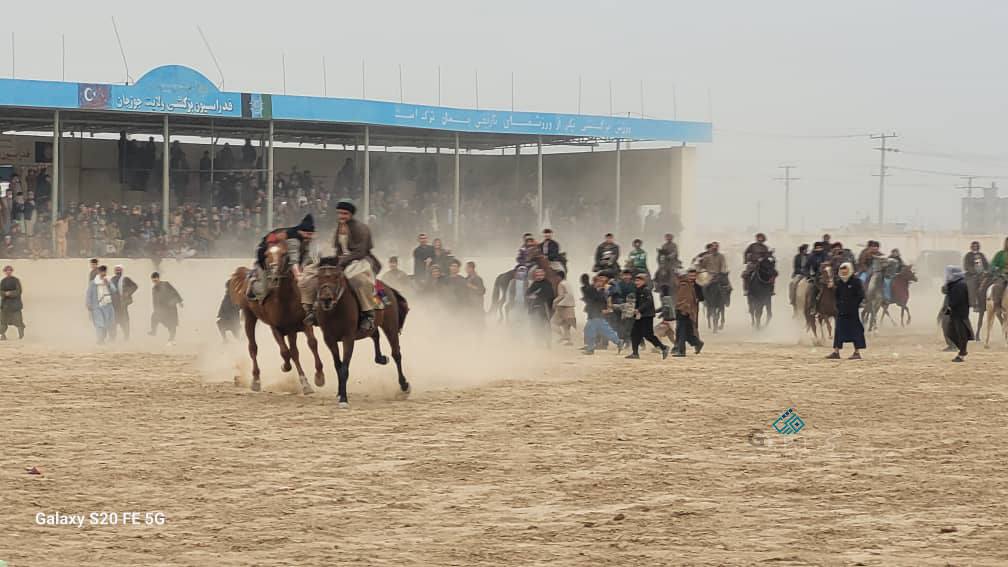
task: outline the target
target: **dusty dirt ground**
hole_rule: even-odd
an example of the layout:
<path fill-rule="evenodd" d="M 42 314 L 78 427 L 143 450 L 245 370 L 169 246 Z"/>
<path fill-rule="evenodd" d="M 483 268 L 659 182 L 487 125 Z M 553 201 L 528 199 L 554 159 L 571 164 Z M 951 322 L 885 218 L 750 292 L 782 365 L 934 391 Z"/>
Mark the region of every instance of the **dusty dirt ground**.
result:
<path fill-rule="evenodd" d="M 548 352 L 501 339 L 493 326 L 484 342 L 469 336 L 437 342 L 437 315 L 420 311 L 407 325 L 405 357 L 415 393 L 406 401 L 396 399 L 394 369 L 372 367 L 370 344 L 359 343 L 350 392 L 352 410 L 338 410 L 333 385 L 309 397 L 289 393 L 295 377 L 279 373 L 276 355 L 264 355 L 264 394 L 233 385 L 234 369 L 244 370 L 244 350 L 235 344 L 223 349 L 204 324 L 173 350 L 145 336 L 129 348 L 49 341 L 37 336 L 0 344 L 5 371 L 0 383 L 2 462 L 0 469 L 0 558 L 12 565 L 537 565 L 1004 565 L 1008 560 L 1008 388 L 1004 376 L 1005 346 L 975 350 L 965 365 L 953 365 L 930 327 L 882 333 L 860 362 L 822 360 L 827 350 L 797 343 L 787 331 L 752 337 L 734 311 L 728 335 L 710 337 L 702 355 L 664 361 L 652 352 L 631 363 L 609 351 L 585 358 L 569 347 Z M 104 512 L 163 511 L 162 526 L 38 526 L 35 514 Z M 793 405 L 807 426 L 792 438 L 770 428 L 777 416 Z M 42 475 L 25 474 L 34 465 Z"/>

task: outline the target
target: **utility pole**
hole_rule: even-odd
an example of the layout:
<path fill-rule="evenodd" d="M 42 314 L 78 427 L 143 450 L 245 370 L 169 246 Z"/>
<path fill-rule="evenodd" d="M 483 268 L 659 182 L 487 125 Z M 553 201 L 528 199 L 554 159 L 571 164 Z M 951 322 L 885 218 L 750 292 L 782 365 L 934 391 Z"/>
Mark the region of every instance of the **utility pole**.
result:
<path fill-rule="evenodd" d="M 761 224 L 761 213 L 762 201 L 757 200 L 756 205 L 756 227 L 758 231 Z"/>
<path fill-rule="evenodd" d="M 961 222 L 960 231 L 967 232 L 984 225 L 982 221 L 978 222 L 972 199 L 973 195 L 974 183 L 976 176 L 962 176 L 967 182 L 965 186 L 957 186 L 956 189 L 965 189 L 967 192 L 967 199 L 962 200 L 961 215 Z"/>
<path fill-rule="evenodd" d="M 975 188 L 973 182 L 978 177 L 974 176 L 963 176 L 962 179 L 965 179 L 967 182 L 966 186 L 958 186 L 957 189 L 963 189 L 967 190 L 967 197 L 972 198 L 973 196 L 973 189 Z"/>
<path fill-rule="evenodd" d="M 796 166 L 787 165 L 778 167 L 785 170 L 784 177 L 775 178 L 775 180 L 784 181 L 785 193 L 785 233 L 790 233 L 790 182 L 798 180 L 800 178 L 791 177 L 791 170 L 796 168 Z"/>
<path fill-rule="evenodd" d="M 881 140 L 881 146 L 873 149 L 880 151 L 880 159 L 879 188 L 878 219 L 879 230 L 884 226 L 884 196 L 886 171 L 885 160 L 886 152 L 898 152 L 899 150 L 895 148 L 886 148 L 886 139 L 898 137 L 896 133 L 884 134 L 872 135 L 869 138 Z"/>

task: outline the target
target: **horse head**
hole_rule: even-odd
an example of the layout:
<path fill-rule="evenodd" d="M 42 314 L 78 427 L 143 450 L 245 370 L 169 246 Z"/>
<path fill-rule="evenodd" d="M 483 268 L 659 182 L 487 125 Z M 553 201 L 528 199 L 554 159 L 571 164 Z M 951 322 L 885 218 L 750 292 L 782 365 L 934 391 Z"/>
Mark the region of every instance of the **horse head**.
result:
<path fill-rule="evenodd" d="M 905 278 L 907 282 L 915 282 L 919 281 L 913 268 L 913 266 L 908 264 L 909 265 L 905 265 L 901 271 L 901 275 Z"/>
<path fill-rule="evenodd" d="M 324 311 L 329 311 L 333 309 L 346 292 L 349 285 L 342 266 L 335 262 L 331 261 L 327 258 L 322 260 L 319 267 L 317 277 L 318 288 L 317 301 L 320 308 Z"/>
<path fill-rule="evenodd" d="M 265 264 L 267 276 L 273 278 L 281 277 L 289 268 L 287 258 L 288 247 L 286 241 L 281 238 L 276 241 L 271 243 L 266 250 L 265 255 Z"/>

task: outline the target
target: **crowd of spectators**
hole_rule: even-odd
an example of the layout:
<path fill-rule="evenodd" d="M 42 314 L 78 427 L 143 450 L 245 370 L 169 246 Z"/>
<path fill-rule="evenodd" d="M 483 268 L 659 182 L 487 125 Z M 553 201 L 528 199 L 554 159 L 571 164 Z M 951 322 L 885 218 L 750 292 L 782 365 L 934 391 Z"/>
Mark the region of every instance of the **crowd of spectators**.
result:
<path fill-rule="evenodd" d="M 185 148 L 176 141 L 169 148 L 170 213 L 165 227 L 161 207 L 160 145 L 151 138 L 142 143 L 123 135 L 119 141 L 119 182 L 123 201 L 86 201 L 64 203 L 54 224 L 50 216 L 51 183 L 45 166 L 15 173 L 0 204 L 1 257 L 218 257 L 247 255 L 267 230 L 267 196 L 263 152 L 248 140 L 237 150 L 227 143 L 217 147 L 213 156 L 205 149 L 193 170 Z M 384 154 L 372 162 L 370 213 L 368 220 L 383 250 L 404 250 L 419 232 L 446 237 L 454 234 L 453 219 L 454 194 L 439 181 L 434 160 L 406 154 Z M 481 179 L 479 171 L 467 171 L 462 198 L 458 246 L 487 253 L 510 252 L 516 236 L 537 227 L 538 206 L 536 194 L 512 180 Z M 359 163 L 347 157 L 335 175 L 320 178 L 296 166 L 274 173 L 274 227 L 291 226 L 309 212 L 324 235 L 336 226 L 335 204 L 346 198 L 360 204 L 363 196 Z M 545 222 L 573 241 L 615 228 L 610 196 L 548 195 Z"/>

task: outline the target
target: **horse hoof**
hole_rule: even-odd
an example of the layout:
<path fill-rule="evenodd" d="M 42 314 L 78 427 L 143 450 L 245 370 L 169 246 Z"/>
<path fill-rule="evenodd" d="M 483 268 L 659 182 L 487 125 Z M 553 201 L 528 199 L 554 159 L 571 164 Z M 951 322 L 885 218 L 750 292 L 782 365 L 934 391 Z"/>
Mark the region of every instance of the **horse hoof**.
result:
<path fill-rule="evenodd" d="M 251 384 L 251 390 L 255 392 L 259 392 L 261 389 L 261 385 L 259 380 L 255 378 Z"/>
<path fill-rule="evenodd" d="M 292 367 L 291 363 L 287 362 L 284 362 L 281 367 L 282 372 L 287 372 L 291 371 Z"/>
<path fill-rule="evenodd" d="M 411 393 L 411 386 L 408 382 L 401 386 L 400 398 L 403 399 L 407 398 Z"/>
<path fill-rule="evenodd" d="M 315 377 L 315 384 L 317 387 L 321 387 L 325 386 L 325 377 L 323 373 L 317 373 Z"/>
<path fill-rule="evenodd" d="M 345 401 L 340 401 L 338 404 L 339 409 L 341 409 L 346 410 L 350 408 L 349 403 Z"/>
<path fill-rule="evenodd" d="M 387 357 L 383 355 L 380 355 L 375 357 L 375 363 L 379 365 L 387 365 L 389 361 L 388 357 Z"/>

